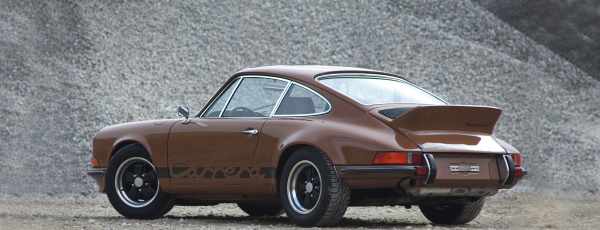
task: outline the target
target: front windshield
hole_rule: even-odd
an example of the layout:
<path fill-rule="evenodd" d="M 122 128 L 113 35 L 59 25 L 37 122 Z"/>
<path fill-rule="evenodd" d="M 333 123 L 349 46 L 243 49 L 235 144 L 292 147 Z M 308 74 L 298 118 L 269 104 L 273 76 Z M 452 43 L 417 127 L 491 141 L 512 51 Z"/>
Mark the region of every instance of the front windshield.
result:
<path fill-rule="evenodd" d="M 321 78 L 319 81 L 325 85 L 365 105 L 396 103 L 422 104 L 441 105 L 446 104 L 444 101 L 406 81 L 400 79 L 362 75 L 353 75 L 349 76 L 336 76 Z"/>

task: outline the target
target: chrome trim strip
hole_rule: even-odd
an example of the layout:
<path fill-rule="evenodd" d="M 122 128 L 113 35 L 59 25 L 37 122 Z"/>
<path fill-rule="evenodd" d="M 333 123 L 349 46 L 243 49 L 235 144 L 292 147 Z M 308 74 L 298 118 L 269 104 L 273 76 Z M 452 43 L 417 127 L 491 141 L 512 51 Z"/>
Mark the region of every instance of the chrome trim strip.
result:
<path fill-rule="evenodd" d="M 438 167 L 434 157 L 433 154 L 429 153 L 426 154 L 430 164 L 430 171 L 429 169 L 430 177 L 428 182 L 430 183 L 430 184 L 435 182 L 435 181 L 437 177 Z"/>
<path fill-rule="evenodd" d="M 107 168 L 87 168 L 86 173 L 89 176 L 93 177 L 104 176 L 106 173 Z"/>
<path fill-rule="evenodd" d="M 244 79 L 244 77 L 240 77 L 239 80 L 238 82 L 237 80 L 234 90 L 233 89 L 232 93 L 228 98 L 226 102 L 221 110 L 221 111 L 218 117 L 221 118 L 225 110 L 229 104 L 229 103 L 235 94 L 235 93 L 241 84 Z M 226 91 L 225 89 L 224 93 Z"/>
<path fill-rule="evenodd" d="M 319 93 L 310 88 L 303 85 L 299 83 L 295 82 L 292 81 L 292 84 L 303 88 L 316 95 L 328 104 L 328 108 L 326 111 L 314 113 L 306 114 L 273 114 L 272 118 L 273 117 L 294 117 L 313 116 L 320 115 L 329 113 L 332 109 L 332 106 L 330 102 L 324 97 Z"/>
<path fill-rule="evenodd" d="M 204 119 L 268 119 L 271 117 L 266 116 L 264 117 L 213 117 L 212 118 L 210 117 Z"/>
<path fill-rule="evenodd" d="M 425 180 L 425 184 L 428 184 L 430 180 L 431 174 L 431 166 L 429 160 L 430 159 L 426 156 L 427 154 L 426 152 L 423 157 L 425 160 L 425 162 L 427 166 L 427 175 Z"/>
<path fill-rule="evenodd" d="M 349 72 L 347 73 L 343 73 L 327 74 L 316 77 L 315 80 L 320 81 L 321 79 L 334 78 L 355 78 L 360 77 L 364 78 L 379 79 L 389 80 L 407 83 L 423 91 L 441 101 L 446 104 L 450 104 L 448 102 L 436 95 L 431 92 L 424 89 L 404 78 L 403 77 L 387 75 L 379 74 L 366 73 L 354 72 Z M 359 102 L 347 95 L 322 83 L 325 86 L 332 89 L 337 92 L 344 95 L 362 105 L 370 105 L 368 104 L 363 104 Z"/>
<path fill-rule="evenodd" d="M 222 115 L 226 109 L 235 93 L 244 79 L 249 78 L 257 78 L 270 79 L 283 81 L 287 83 L 286 87 L 288 87 L 289 86 L 291 81 L 290 80 L 274 77 L 267 76 L 253 75 L 243 75 L 245 76 L 240 76 L 240 80 L 238 86 L 237 84 L 236 88 L 228 100 L 220 114 L 218 118 L 233 118 L 237 119 L 242 118 L 270 118 L 275 108 L 269 113 L 270 115 L 266 117 L 222 117 Z M 282 90 L 286 92 L 286 89 Z M 281 94 L 279 98 L 282 98 Z"/>
<path fill-rule="evenodd" d="M 320 81 L 321 79 L 336 78 L 351 78 L 362 77 L 378 79 L 395 80 L 399 80 L 408 82 L 409 81 L 401 77 L 399 77 L 388 75 L 379 74 L 367 73 L 353 72 L 349 72 L 347 73 L 341 73 L 327 74 L 319 76 L 316 77 L 315 80 Z"/>
<path fill-rule="evenodd" d="M 504 154 L 502 158 L 505 166 L 506 172 L 506 177 L 504 179 L 502 184 L 503 186 L 506 185 L 507 182 L 510 177 L 510 171 L 507 159 L 505 159 L 509 156 Z"/>
<path fill-rule="evenodd" d="M 232 85 L 230 85 L 230 87 L 226 87 L 225 89 L 219 92 L 217 92 L 218 94 L 212 102 L 207 106 L 205 108 L 203 111 L 200 111 L 199 115 L 194 116 L 195 118 L 199 118 L 204 116 L 205 114 L 211 107 L 221 96 L 221 95 L 231 87 L 235 87 L 237 87 L 237 83 L 238 85 L 240 81 L 238 80 L 241 78 L 235 78 L 233 81 Z"/>
<path fill-rule="evenodd" d="M 276 102 L 269 116 L 270 117 L 271 117 L 275 114 L 279 107 L 281 102 L 286 95 L 292 84 L 292 82 L 290 81 L 288 81 L 286 86 L 282 93 Z"/>

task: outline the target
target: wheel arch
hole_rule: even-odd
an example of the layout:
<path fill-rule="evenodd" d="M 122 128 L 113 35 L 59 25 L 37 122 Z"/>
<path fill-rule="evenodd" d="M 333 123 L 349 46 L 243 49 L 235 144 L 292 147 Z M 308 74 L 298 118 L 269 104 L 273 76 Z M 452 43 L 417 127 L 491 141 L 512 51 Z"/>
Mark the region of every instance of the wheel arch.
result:
<path fill-rule="evenodd" d="M 115 142 L 108 158 L 109 160 L 110 161 L 116 153 L 116 152 L 125 147 L 131 145 L 138 145 L 143 148 L 144 148 L 148 157 L 152 160 L 152 155 L 149 146 L 143 142 L 135 139 L 131 139 L 127 138 L 129 139 L 123 139 Z"/>
<path fill-rule="evenodd" d="M 328 154 L 324 152 L 324 151 L 317 147 L 313 145 L 307 144 L 296 144 L 288 146 L 281 152 L 281 153 L 277 162 L 276 168 L 276 172 L 275 177 L 276 181 L 277 189 L 279 189 L 279 182 L 282 171 L 286 161 L 297 151 L 301 149 L 311 149 L 322 154 Z"/>

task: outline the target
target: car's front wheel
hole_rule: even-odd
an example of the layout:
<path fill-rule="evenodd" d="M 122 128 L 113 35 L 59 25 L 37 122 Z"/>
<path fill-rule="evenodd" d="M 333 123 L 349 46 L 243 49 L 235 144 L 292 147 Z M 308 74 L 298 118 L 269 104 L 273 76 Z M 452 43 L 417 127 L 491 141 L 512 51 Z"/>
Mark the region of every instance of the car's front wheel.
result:
<path fill-rule="evenodd" d="M 128 145 L 118 150 L 112 158 L 108 167 L 106 177 L 106 192 L 111 204 L 119 213 L 128 218 L 143 219 L 153 219 L 161 217 L 173 207 L 174 201 L 166 194 L 161 191 L 157 171 L 144 148 L 138 145 Z"/>
<path fill-rule="evenodd" d="M 455 202 L 444 203 L 436 204 L 423 204 L 419 206 L 421 210 L 425 217 L 431 221 L 436 224 L 455 225 L 464 224 L 469 222 L 476 218 L 480 212 L 484 204 L 484 198 L 480 198 L 473 201 Z"/>
<path fill-rule="evenodd" d="M 324 154 L 311 149 L 303 149 L 296 152 L 286 161 L 279 179 L 279 189 L 282 206 L 293 223 L 303 226 L 328 226 L 336 224 L 340 222 L 347 208 L 350 198 L 350 190 L 343 182 L 337 173 L 328 157 Z"/>

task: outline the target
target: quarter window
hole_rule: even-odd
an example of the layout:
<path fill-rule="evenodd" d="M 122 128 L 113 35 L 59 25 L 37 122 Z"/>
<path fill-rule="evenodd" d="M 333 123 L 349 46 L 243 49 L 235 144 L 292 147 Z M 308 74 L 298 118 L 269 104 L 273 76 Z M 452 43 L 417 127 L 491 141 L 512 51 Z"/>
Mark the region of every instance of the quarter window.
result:
<path fill-rule="evenodd" d="M 246 77 L 242 79 L 238 88 L 234 93 L 222 116 L 223 117 L 269 117 L 274 107 L 286 86 L 288 82 L 280 80 L 268 78 L 254 77 Z"/>
<path fill-rule="evenodd" d="M 293 84 L 289 89 L 285 96 L 281 102 L 278 109 L 274 115 L 302 115 L 317 114 L 326 112 L 330 109 L 330 105 L 323 99 L 318 95 L 297 84 Z"/>

